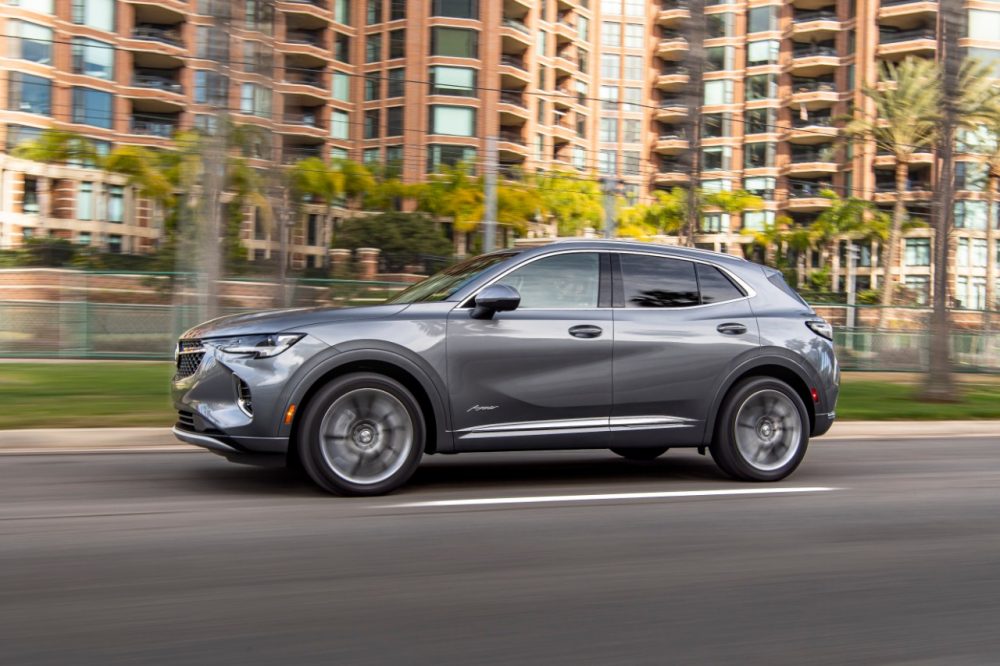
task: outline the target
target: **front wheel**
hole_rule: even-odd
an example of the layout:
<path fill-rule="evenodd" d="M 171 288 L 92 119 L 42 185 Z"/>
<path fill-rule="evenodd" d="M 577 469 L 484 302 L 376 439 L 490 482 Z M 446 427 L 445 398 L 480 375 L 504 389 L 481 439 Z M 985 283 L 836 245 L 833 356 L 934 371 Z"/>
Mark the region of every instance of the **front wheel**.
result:
<path fill-rule="evenodd" d="M 790 475 L 800 464 L 805 454 L 809 438 L 808 417 L 804 403 L 795 391 L 782 381 L 764 377 L 754 377 L 741 382 L 731 390 L 722 407 L 710 449 L 713 459 L 724 472 L 737 479 L 753 481 L 777 481 Z"/>
<path fill-rule="evenodd" d="M 310 402 L 301 425 L 299 443 L 302 466 L 315 483 L 327 491 L 341 495 L 377 495 L 390 492 L 405 483 L 417 468 L 423 451 L 425 438 L 425 422 L 418 402 L 404 386 L 389 377 L 372 373 L 356 373 L 339 377 L 319 390 Z"/>

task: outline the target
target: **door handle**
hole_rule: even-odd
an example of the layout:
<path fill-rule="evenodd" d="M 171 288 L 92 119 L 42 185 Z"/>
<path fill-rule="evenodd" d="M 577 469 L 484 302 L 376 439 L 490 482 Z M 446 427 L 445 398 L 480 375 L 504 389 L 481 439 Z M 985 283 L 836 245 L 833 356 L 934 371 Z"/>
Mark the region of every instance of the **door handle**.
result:
<path fill-rule="evenodd" d="M 747 333 L 747 327 L 739 323 L 732 322 L 728 323 L 724 323 L 717 326 L 717 330 L 721 333 L 728 335 L 741 335 Z"/>
<path fill-rule="evenodd" d="M 579 325 L 569 328 L 570 335 L 580 338 L 595 338 L 600 336 L 603 331 L 600 327 L 593 325 Z"/>

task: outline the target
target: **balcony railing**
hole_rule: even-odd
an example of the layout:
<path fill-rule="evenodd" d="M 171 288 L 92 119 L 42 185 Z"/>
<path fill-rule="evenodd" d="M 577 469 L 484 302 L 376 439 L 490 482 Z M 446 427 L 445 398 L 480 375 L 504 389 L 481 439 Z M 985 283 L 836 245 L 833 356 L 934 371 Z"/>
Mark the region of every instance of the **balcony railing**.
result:
<path fill-rule="evenodd" d="M 499 140 L 520 145 L 526 145 L 523 135 L 519 132 L 511 131 L 501 131 L 499 134 Z"/>
<path fill-rule="evenodd" d="M 891 6 L 895 6 L 909 4 L 913 4 L 919 2 L 932 2 L 936 4 L 938 0 L 882 0 L 880 5 L 884 7 Z"/>
<path fill-rule="evenodd" d="M 509 17 L 504 17 L 502 20 L 502 26 L 506 27 L 510 27 L 526 34 L 530 34 L 530 31 L 526 24 L 521 20 Z"/>
<path fill-rule="evenodd" d="M 660 108 L 671 108 L 681 106 L 686 106 L 687 102 L 686 98 L 681 95 L 661 95 L 659 103 Z"/>
<path fill-rule="evenodd" d="M 838 56 L 837 49 L 833 46 L 813 45 L 809 45 L 804 47 L 797 47 L 793 49 L 793 58 L 800 58 L 826 56 Z"/>
<path fill-rule="evenodd" d="M 820 92 L 837 92 L 836 83 L 827 81 L 800 81 L 798 82 L 793 82 L 791 87 L 793 94 L 797 93 Z"/>
<path fill-rule="evenodd" d="M 178 124 L 176 121 L 133 118 L 131 122 L 131 130 L 133 134 L 149 135 L 166 138 L 170 138 L 177 130 Z"/>
<path fill-rule="evenodd" d="M 151 24 L 139 24 L 133 27 L 132 37 L 136 39 L 155 41 L 178 46 L 182 45 L 181 31 L 174 26 Z"/>
<path fill-rule="evenodd" d="M 132 86 L 135 87 L 156 89 L 176 93 L 183 93 L 183 87 L 178 80 L 164 76 L 135 72 L 132 78 Z"/>
<path fill-rule="evenodd" d="M 288 83 L 302 85 L 308 85 L 318 87 L 323 87 L 323 79 L 322 72 L 317 70 L 290 69 L 286 69 L 284 80 Z"/>
<path fill-rule="evenodd" d="M 672 132 L 667 132 L 663 133 L 658 136 L 658 141 L 683 141 L 687 140 L 687 136 L 686 132 L 680 131 L 676 131 Z"/>
<path fill-rule="evenodd" d="M 931 28 L 916 29 L 900 31 L 881 31 L 879 35 L 879 43 L 883 44 L 896 43 L 917 40 L 936 40 L 936 35 L 935 30 Z"/>
<path fill-rule="evenodd" d="M 518 92 L 508 91 L 501 91 L 500 96 L 500 102 L 526 108 L 523 94 Z"/>
<path fill-rule="evenodd" d="M 319 128 L 320 114 L 316 111 L 300 110 L 298 111 L 289 111 L 285 113 L 283 119 L 285 124 L 291 124 Z"/>
<path fill-rule="evenodd" d="M 673 75 L 685 75 L 689 73 L 689 71 L 687 67 L 676 65 L 664 65 L 660 70 L 660 75 L 664 75 L 668 76 Z"/>
<path fill-rule="evenodd" d="M 661 159 L 658 163 L 658 170 L 661 172 L 682 172 L 686 173 L 690 167 L 679 160 L 673 159 Z"/>
<path fill-rule="evenodd" d="M 322 46 L 322 33 L 299 31 L 288 31 L 286 35 L 286 43 L 303 44 L 320 47 Z"/>
<path fill-rule="evenodd" d="M 661 4 L 661 9 L 665 10 L 680 9 L 689 9 L 689 4 L 688 0 L 663 0 Z"/>
<path fill-rule="evenodd" d="M 322 158 L 322 152 L 319 148 L 313 149 L 304 148 L 292 149 L 285 148 L 283 152 L 282 157 L 283 164 L 292 164 L 308 158 Z"/>
<path fill-rule="evenodd" d="M 291 4 L 306 4 L 314 6 L 323 9 L 327 6 L 325 0 L 282 0 Z"/>
<path fill-rule="evenodd" d="M 681 32 L 677 30 L 667 29 L 661 29 L 660 34 L 660 41 L 673 41 L 677 40 L 686 41 L 686 36 Z"/>
<path fill-rule="evenodd" d="M 792 128 L 821 127 L 834 127 L 834 121 L 831 115 L 813 115 L 811 114 L 804 119 L 797 115 L 793 116 L 791 123 Z"/>
<path fill-rule="evenodd" d="M 822 192 L 831 188 L 830 184 L 826 183 L 789 183 L 788 188 L 788 193 L 790 198 L 817 198 L 822 196 Z"/>
<path fill-rule="evenodd" d="M 832 148 L 803 151 L 792 151 L 791 156 L 791 163 L 831 162 L 835 162 L 835 150 Z"/>
<path fill-rule="evenodd" d="M 837 20 L 836 12 L 826 9 L 821 9 L 817 10 L 800 10 L 795 12 L 793 18 L 793 23 L 801 23 L 822 20 L 828 20 L 833 21 Z"/>
<path fill-rule="evenodd" d="M 927 192 L 931 190 L 932 184 L 926 181 L 915 181 L 908 181 L 905 187 L 905 192 Z M 894 180 L 888 180 L 878 181 L 875 182 L 875 191 L 880 193 L 895 192 L 896 187 Z M 957 189 L 963 189 L 961 186 Z"/>
<path fill-rule="evenodd" d="M 506 54 L 501 55 L 501 64 L 504 65 L 514 67 L 522 70 L 527 71 L 523 57 Z"/>

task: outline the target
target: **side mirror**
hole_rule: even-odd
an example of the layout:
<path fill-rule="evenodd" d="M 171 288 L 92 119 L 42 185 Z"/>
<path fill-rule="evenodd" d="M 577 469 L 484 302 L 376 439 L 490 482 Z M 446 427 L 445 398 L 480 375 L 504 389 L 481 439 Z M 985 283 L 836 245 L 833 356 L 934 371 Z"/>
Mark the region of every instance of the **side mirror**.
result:
<path fill-rule="evenodd" d="M 493 284 L 484 289 L 475 297 L 475 306 L 471 314 L 473 319 L 491 319 L 496 312 L 515 310 L 519 306 L 521 298 L 517 290 L 507 284 Z"/>

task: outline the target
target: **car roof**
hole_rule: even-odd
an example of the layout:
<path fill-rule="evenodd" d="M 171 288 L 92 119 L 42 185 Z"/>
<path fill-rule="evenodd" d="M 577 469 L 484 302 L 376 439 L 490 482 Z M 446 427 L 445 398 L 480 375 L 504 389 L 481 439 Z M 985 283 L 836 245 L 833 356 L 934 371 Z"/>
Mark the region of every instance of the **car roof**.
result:
<path fill-rule="evenodd" d="M 659 253 L 664 255 L 729 263 L 744 266 L 750 263 L 743 257 L 697 248 L 643 242 L 601 239 L 567 239 L 565 240 L 555 240 L 547 244 L 526 248 L 521 252 L 522 256 L 531 256 L 539 254 L 543 254 L 557 250 L 578 249 L 584 249 L 610 251 L 640 251 Z"/>

